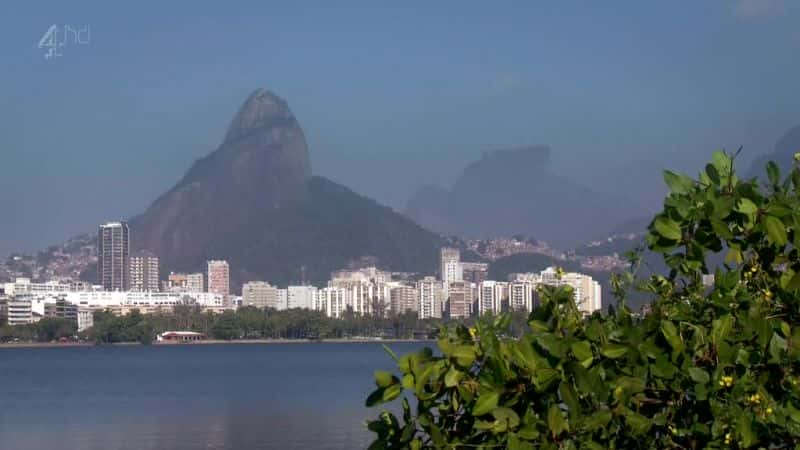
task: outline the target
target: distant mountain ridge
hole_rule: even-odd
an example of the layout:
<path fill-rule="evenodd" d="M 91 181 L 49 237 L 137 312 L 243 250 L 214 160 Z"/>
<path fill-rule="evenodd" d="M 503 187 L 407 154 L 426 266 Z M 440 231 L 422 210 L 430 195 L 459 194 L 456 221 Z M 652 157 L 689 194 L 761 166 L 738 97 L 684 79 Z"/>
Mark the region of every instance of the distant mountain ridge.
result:
<path fill-rule="evenodd" d="M 264 89 L 257 89 L 244 103 L 232 121 L 222 143 L 215 151 L 195 162 L 179 182 L 159 198 L 143 213 L 130 220 L 132 246 L 148 250 L 161 257 L 162 269 L 204 271 L 207 259 L 225 259 L 230 261 L 232 285 L 237 287 L 246 280 L 259 279 L 283 285 L 300 282 L 303 272 L 308 282 L 323 283 L 332 271 L 364 257 L 374 258 L 382 268 L 401 271 L 426 270 L 433 272 L 442 238 L 424 229 L 398 213 L 327 179 L 312 175 L 308 147 L 301 127 L 284 100 Z"/>
<path fill-rule="evenodd" d="M 606 235 L 618 224 L 637 215 L 639 209 L 624 199 L 590 190 L 554 173 L 549 167 L 550 149 L 544 146 L 534 146 L 489 152 L 466 167 L 450 190 L 426 186 L 410 199 L 405 211 L 407 215 L 422 225 L 439 232 L 470 237 L 504 236 L 520 234 L 546 241 L 563 248 L 569 248 Z"/>
<path fill-rule="evenodd" d="M 758 158 L 752 163 L 749 169 L 745 174 L 749 177 L 753 177 L 766 178 L 766 165 L 768 161 L 775 161 L 782 170 L 783 174 L 787 173 L 792 166 L 794 159 L 794 154 L 800 152 L 800 124 L 785 133 L 777 142 L 773 151 Z"/>

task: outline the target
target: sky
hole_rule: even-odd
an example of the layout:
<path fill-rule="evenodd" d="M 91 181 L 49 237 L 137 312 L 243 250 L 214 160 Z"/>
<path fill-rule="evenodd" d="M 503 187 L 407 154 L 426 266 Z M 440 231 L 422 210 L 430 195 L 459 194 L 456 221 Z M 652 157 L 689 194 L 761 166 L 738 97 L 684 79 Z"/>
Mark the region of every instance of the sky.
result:
<path fill-rule="evenodd" d="M 385 2 L 159 2 L 0 2 L 0 255 L 44 248 L 80 233 L 93 232 L 100 222 L 134 216 L 174 184 L 194 161 L 217 148 L 232 117 L 249 93 L 262 86 L 286 99 L 307 135 L 314 173 L 328 177 L 398 210 L 422 184 L 451 185 L 462 168 L 488 150 L 543 143 L 553 148 L 553 170 L 598 190 L 613 189 L 613 169 L 638 160 L 690 172 L 700 168 L 714 149 L 745 147 L 745 162 L 769 151 L 784 132 L 800 123 L 800 2 L 775 0 L 700 1 L 696 2 Z M 38 47 L 51 26 L 75 31 L 56 57 L 46 58 L 48 46 Z"/>

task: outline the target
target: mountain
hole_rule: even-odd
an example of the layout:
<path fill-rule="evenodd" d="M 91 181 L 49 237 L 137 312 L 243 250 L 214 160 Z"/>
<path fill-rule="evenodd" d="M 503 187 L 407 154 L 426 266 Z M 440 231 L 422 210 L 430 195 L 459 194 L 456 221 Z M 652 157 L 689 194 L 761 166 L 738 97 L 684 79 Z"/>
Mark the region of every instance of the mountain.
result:
<path fill-rule="evenodd" d="M 407 218 L 334 182 L 312 174 L 307 144 L 302 129 L 285 101 L 267 90 L 259 89 L 249 96 L 232 121 L 221 145 L 207 156 L 195 162 L 179 182 L 159 198 L 144 213 L 130 220 L 132 246 L 158 254 L 163 268 L 178 271 L 204 271 L 207 259 L 226 259 L 230 262 L 232 283 L 235 287 L 248 280 L 260 279 L 281 285 L 300 282 L 303 270 L 307 281 L 320 283 L 327 279 L 331 271 L 366 258 L 376 261 L 381 268 L 401 271 L 434 270 L 441 238 L 417 225 Z"/>
<path fill-rule="evenodd" d="M 754 161 L 747 172 L 747 177 L 753 177 L 766 178 L 766 165 L 768 161 L 775 161 L 782 170 L 784 175 L 789 171 L 793 163 L 794 154 L 800 152 L 800 124 L 788 131 L 779 139 L 774 148 L 773 152 L 762 156 Z"/>
<path fill-rule="evenodd" d="M 592 191 L 556 174 L 549 168 L 550 150 L 544 145 L 488 152 L 465 168 L 449 191 L 428 187 L 414 195 L 407 205 L 406 214 L 418 223 L 439 232 L 473 237 L 524 235 L 548 242 L 560 247 L 572 247 L 608 234 L 615 225 L 638 214 L 639 208 L 622 198 Z"/>

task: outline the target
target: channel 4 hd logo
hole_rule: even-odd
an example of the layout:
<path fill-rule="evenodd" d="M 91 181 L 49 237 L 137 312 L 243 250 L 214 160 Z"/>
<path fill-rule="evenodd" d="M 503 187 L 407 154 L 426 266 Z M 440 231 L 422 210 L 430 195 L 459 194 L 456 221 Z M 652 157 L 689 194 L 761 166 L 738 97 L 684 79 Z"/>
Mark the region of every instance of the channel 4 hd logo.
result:
<path fill-rule="evenodd" d="M 53 23 L 42 36 L 38 43 L 38 48 L 44 50 L 44 59 L 52 61 L 63 56 L 65 48 L 72 46 L 88 45 L 91 40 L 91 30 L 89 25 L 79 26 L 66 25 L 60 26 Z"/>

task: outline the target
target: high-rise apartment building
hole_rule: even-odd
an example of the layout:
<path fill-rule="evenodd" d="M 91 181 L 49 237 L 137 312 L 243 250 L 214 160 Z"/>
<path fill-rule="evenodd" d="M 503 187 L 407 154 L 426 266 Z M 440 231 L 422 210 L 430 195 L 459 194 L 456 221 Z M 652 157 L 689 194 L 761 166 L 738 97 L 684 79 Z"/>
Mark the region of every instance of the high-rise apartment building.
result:
<path fill-rule="evenodd" d="M 507 310 L 508 300 L 508 283 L 490 280 L 486 280 L 478 285 L 478 313 L 482 315 L 487 313 L 498 314 Z"/>
<path fill-rule="evenodd" d="M 294 309 L 298 308 L 303 309 L 313 309 L 314 298 L 316 294 L 317 288 L 312 286 L 288 286 L 287 291 L 287 309 Z"/>
<path fill-rule="evenodd" d="M 278 289 L 267 282 L 261 281 L 253 281 L 242 284 L 242 306 L 253 306 L 259 308 L 265 308 L 284 309 L 279 307 L 279 302 Z"/>
<path fill-rule="evenodd" d="M 159 258 L 147 252 L 143 252 L 130 258 L 130 290 L 140 292 L 155 292 L 159 291 Z"/>
<path fill-rule="evenodd" d="M 532 311 L 534 304 L 536 285 L 530 282 L 522 281 L 517 281 L 515 282 L 510 282 L 508 286 L 508 306 L 510 310 L 517 311 L 524 311 L 528 312 Z"/>
<path fill-rule="evenodd" d="M 457 248 L 442 247 L 440 255 L 440 262 L 441 280 L 443 281 L 445 288 L 452 282 L 463 281 L 462 267 L 460 261 L 460 252 Z"/>
<path fill-rule="evenodd" d="M 447 309 L 449 317 L 453 319 L 462 318 L 467 318 L 471 316 L 473 299 L 473 286 L 471 282 L 462 281 L 460 282 L 453 282 L 449 284 L 448 291 Z"/>
<path fill-rule="evenodd" d="M 229 266 L 227 261 L 221 260 L 211 260 L 207 262 L 208 270 L 208 292 L 226 296 L 230 294 L 230 287 Z"/>
<path fill-rule="evenodd" d="M 188 292 L 197 293 L 204 292 L 204 277 L 202 273 L 191 273 L 186 275 L 186 287 Z"/>
<path fill-rule="evenodd" d="M 315 295 L 314 305 L 313 309 L 324 312 L 328 317 L 337 318 L 341 318 L 347 308 L 346 299 L 346 289 L 338 287 L 329 286 L 318 290 Z"/>
<path fill-rule="evenodd" d="M 419 299 L 418 316 L 420 319 L 433 318 L 442 318 L 442 301 L 443 295 L 442 282 L 432 277 L 426 277 L 417 283 L 417 289 L 419 293 Z"/>
<path fill-rule="evenodd" d="M 111 291 L 124 291 L 130 289 L 130 237 L 128 224 L 124 222 L 110 222 L 99 226 L 98 235 L 98 284 L 102 285 L 104 290 Z"/>
<path fill-rule="evenodd" d="M 397 315 L 409 312 L 417 312 L 419 305 L 419 293 L 416 287 L 405 285 L 401 285 L 390 288 L 390 308 L 392 313 Z"/>

